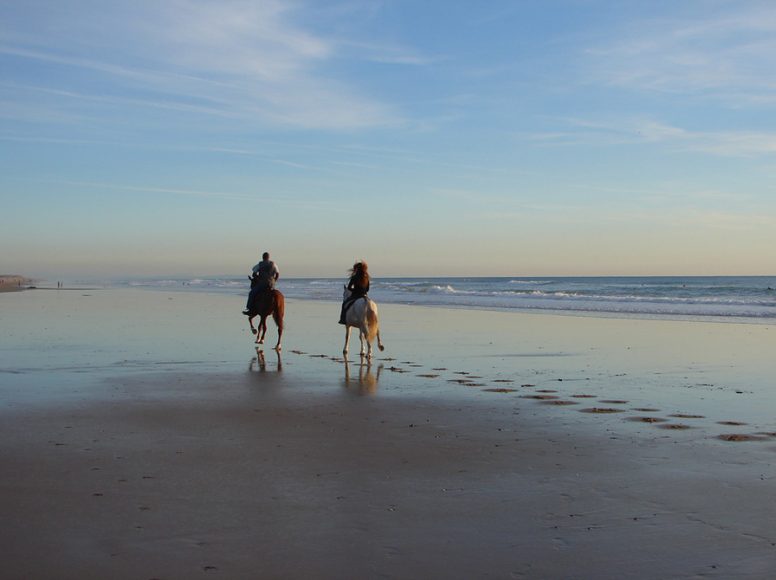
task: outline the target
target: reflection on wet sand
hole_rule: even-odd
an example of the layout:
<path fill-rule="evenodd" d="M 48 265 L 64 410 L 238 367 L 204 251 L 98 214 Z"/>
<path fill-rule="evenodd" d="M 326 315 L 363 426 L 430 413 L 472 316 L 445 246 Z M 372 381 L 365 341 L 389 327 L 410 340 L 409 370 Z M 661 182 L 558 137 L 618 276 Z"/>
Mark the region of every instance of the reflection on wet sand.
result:
<path fill-rule="evenodd" d="M 355 386 L 359 395 L 374 395 L 377 391 L 379 378 L 384 366 L 382 363 L 377 366 L 376 373 L 372 373 L 372 364 L 363 360 L 358 364 L 358 370 L 357 377 L 351 377 L 350 366 L 349 360 L 345 359 L 344 364 L 345 371 L 344 382 L 345 388 L 349 390 Z"/>
<path fill-rule="evenodd" d="M 263 349 L 256 347 L 256 356 L 252 358 L 249 367 L 249 372 L 257 371 L 256 366 L 258 366 L 258 372 L 266 372 L 267 368 L 266 358 Z M 281 352 L 275 350 L 277 359 L 276 372 L 282 372 L 282 363 Z"/>

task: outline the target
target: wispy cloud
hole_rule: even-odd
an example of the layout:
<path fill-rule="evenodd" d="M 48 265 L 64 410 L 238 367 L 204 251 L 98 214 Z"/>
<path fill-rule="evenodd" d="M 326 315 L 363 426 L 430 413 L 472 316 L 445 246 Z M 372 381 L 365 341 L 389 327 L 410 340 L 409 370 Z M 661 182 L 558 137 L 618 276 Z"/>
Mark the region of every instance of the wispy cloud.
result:
<path fill-rule="evenodd" d="M 71 93 L 68 97 L 89 100 L 110 98 L 111 93 L 124 93 L 122 106 L 162 107 L 193 115 L 237 118 L 243 123 L 319 129 L 356 129 L 402 123 L 402 114 L 394 107 L 364 92 L 352 79 L 339 79 L 331 71 L 331 65 L 350 56 L 342 50 L 343 42 L 310 32 L 297 22 L 297 4 L 275 0 L 206 2 L 201 0 L 174 0 L 167 2 L 145 2 L 96 5 L 75 5 L 65 10 L 41 11 L 26 30 L 3 30 L 0 39 L 0 54 L 22 63 L 26 61 L 56 65 L 92 76 L 89 85 L 94 94 L 69 90 L 66 75 L 50 75 L 47 88 Z M 404 64 L 420 64 L 425 58 L 399 46 L 389 50 L 374 46 L 371 58 Z M 57 29 L 69 32 L 44 34 Z"/>
<path fill-rule="evenodd" d="M 104 182 L 74 181 L 57 181 L 56 185 L 74 186 L 80 188 L 87 188 L 100 191 L 120 191 L 141 194 L 154 194 L 201 198 L 211 198 L 255 203 L 259 201 L 266 203 L 272 203 L 296 207 L 301 207 L 307 210 L 314 209 L 325 209 L 332 211 L 349 213 L 356 210 L 348 205 L 321 199 L 304 199 L 297 197 L 269 196 L 258 193 L 251 193 L 228 191 L 218 191 L 163 187 L 150 185 L 149 186 Z"/>
<path fill-rule="evenodd" d="M 566 129 L 516 134 L 517 138 L 541 146 L 609 146 L 651 144 L 665 147 L 675 151 L 697 152 L 730 157 L 750 157 L 776 154 L 776 131 L 730 131 L 692 130 L 654 120 L 641 118 L 623 118 L 602 120 L 568 119 L 561 121 Z"/>
<path fill-rule="evenodd" d="M 702 97 L 723 99 L 733 104 L 776 103 L 776 61 L 772 58 L 776 51 L 776 5 L 769 3 L 723 2 L 719 3 L 696 2 L 676 5 L 685 15 L 638 21 L 623 29 L 619 35 L 587 51 L 594 63 L 593 73 L 597 79 L 608 84 L 626 88 L 671 93 L 691 93 Z"/>

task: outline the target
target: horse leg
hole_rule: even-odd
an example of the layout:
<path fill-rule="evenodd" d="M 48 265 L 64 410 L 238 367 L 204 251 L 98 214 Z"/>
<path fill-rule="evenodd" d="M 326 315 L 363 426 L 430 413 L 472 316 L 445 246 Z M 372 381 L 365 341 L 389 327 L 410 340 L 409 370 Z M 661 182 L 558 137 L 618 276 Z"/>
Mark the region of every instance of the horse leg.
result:
<path fill-rule="evenodd" d="M 284 296 L 278 290 L 273 290 L 272 315 L 278 330 L 278 340 L 275 349 L 278 353 L 282 350 L 281 341 L 284 329 Z"/>
<path fill-rule="evenodd" d="M 282 336 L 283 332 L 283 326 L 281 323 L 278 327 L 278 338 L 276 346 L 273 348 L 278 352 L 280 352 L 282 348 L 281 343 Z"/>
<path fill-rule="evenodd" d="M 268 327 L 267 322 L 267 317 L 263 315 L 261 322 L 262 330 L 262 334 L 261 338 L 262 342 L 263 343 L 265 339 Z"/>
<path fill-rule="evenodd" d="M 366 356 L 364 344 L 366 341 L 367 347 L 370 349 L 369 356 L 371 356 L 371 346 L 368 339 L 368 327 L 362 324 L 360 328 L 359 336 L 360 342 L 360 356 L 362 357 Z"/>
<path fill-rule="evenodd" d="M 378 347 L 380 351 L 384 351 L 384 346 L 381 340 L 379 329 L 379 327 L 376 334 L 376 335 Z"/>
<path fill-rule="evenodd" d="M 257 333 L 257 331 L 253 323 L 253 321 L 255 317 L 255 315 L 249 317 L 249 322 L 252 334 L 256 335 Z"/>
<path fill-rule="evenodd" d="M 343 355 L 346 357 L 348 353 L 349 344 L 350 332 L 350 326 L 346 325 L 345 328 L 345 342 L 343 350 Z"/>
<path fill-rule="evenodd" d="M 266 332 L 266 317 L 262 314 L 258 327 L 258 331 L 256 343 L 259 344 L 264 344 L 264 339 Z"/>

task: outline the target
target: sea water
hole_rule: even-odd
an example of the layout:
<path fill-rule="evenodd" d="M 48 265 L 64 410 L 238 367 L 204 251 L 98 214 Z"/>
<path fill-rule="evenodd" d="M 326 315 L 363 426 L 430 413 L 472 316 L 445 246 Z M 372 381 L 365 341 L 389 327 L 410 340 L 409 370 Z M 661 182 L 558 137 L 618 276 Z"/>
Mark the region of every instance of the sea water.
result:
<path fill-rule="evenodd" d="M 559 313 L 657 318 L 721 320 L 772 323 L 776 320 L 776 277 L 746 276 L 742 277 L 481 277 L 377 278 L 372 281 L 370 296 L 379 303 L 388 303 L 480 309 L 539 311 Z M 249 287 L 247 277 L 226 276 L 195 278 L 139 279 L 112 281 L 110 285 L 185 291 L 247 294 Z M 278 287 L 287 298 L 340 301 L 345 279 L 318 278 L 280 279 Z"/>

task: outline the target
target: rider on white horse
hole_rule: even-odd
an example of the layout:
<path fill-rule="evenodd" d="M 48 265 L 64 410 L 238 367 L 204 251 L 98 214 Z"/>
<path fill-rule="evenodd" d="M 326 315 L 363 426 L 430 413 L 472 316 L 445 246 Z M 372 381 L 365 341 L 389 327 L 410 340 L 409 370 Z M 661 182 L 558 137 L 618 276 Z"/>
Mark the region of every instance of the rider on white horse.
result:
<path fill-rule="evenodd" d="M 351 294 L 343 300 L 339 324 L 346 324 L 345 315 L 347 311 L 357 299 L 367 296 L 370 286 L 370 276 L 368 272 L 368 264 L 363 260 L 354 264 L 350 271 L 350 278 L 346 288 Z"/>
<path fill-rule="evenodd" d="M 353 265 L 349 282 L 344 291 L 340 323 L 346 326 L 345 344 L 343 349 L 343 353 L 347 359 L 350 331 L 352 326 L 358 329 L 361 344 L 360 355 L 371 361 L 372 355 L 372 340 L 377 339 L 379 351 L 385 350 L 380 337 L 377 306 L 367 295 L 370 280 L 366 263 L 362 261 Z"/>

